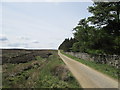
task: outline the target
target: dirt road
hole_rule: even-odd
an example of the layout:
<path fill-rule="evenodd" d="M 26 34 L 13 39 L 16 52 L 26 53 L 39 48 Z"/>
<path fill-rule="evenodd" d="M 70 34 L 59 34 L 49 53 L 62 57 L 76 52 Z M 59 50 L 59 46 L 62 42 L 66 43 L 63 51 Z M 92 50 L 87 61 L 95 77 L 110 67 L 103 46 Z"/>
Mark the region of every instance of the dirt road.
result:
<path fill-rule="evenodd" d="M 69 69 L 78 81 L 82 87 L 83 88 L 118 88 L 118 82 L 116 80 L 112 79 L 109 77 L 89 67 L 83 64 L 79 63 L 79 62 L 67 57 L 67 56 L 64 55 L 59 52 L 61 51 L 58 51 L 58 53 L 61 58 L 65 63 L 68 67 Z"/>

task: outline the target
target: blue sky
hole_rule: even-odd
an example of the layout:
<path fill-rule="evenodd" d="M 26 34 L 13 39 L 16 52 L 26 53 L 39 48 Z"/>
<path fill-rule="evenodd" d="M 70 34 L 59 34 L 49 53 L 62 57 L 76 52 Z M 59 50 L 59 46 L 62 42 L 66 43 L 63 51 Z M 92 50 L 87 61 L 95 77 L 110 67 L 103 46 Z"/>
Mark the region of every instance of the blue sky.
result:
<path fill-rule="evenodd" d="M 0 27 L 2 27 L 2 32 L 0 32 L 0 43 L 3 45 L 0 47 L 7 48 L 37 48 L 44 49 L 42 48 L 51 49 L 57 49 L 60 44 L 62 43 L 65 38 L 69 38 L 73 36 L 72 31 L 73 28 L 77 25 L 79 20 L 83 18 L 87 17 L 91 15 L 87 10 L 88 6 L 92 6 L 92 2 L 33 2 L 13 2 L 7 3 L 9 2 L 5 2 L 1 5 L 0 3 L 0 8 L 2 8 L 0 11 L 1 14 L 2 12 L 2 22 L 0 22 Z"/>

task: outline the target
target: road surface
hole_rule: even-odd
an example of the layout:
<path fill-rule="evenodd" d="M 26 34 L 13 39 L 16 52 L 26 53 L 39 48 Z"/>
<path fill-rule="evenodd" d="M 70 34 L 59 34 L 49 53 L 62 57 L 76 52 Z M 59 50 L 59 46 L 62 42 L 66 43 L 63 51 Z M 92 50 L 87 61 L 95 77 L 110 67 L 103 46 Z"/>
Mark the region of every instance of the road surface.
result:
<path fill-rule="evenodd" d="M 83 64 L 68 57 L 60 53 L 60 51 L 58 51 L 58 54 L 67 66 L 74 76 L 78 81 L 82 88 L 118 88 L 118 81 L 115 80 L 109 77 L 108 76 L 101 73 Z"/>

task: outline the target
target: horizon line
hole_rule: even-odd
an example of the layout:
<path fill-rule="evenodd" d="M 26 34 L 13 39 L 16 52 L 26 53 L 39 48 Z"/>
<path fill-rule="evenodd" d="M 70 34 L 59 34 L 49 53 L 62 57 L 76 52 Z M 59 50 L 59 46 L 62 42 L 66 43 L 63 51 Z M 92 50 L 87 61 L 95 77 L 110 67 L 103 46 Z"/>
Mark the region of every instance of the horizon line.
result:
<path fill-rule="evenodd" d="M 0 49 L 30 49 L 43 50 L 57 50 L 59 49 L 51 48 L 22 48 L 12 47 L 14 48 L 10 47 L 11 48 L 6 47 L 2 48 L 4 47 L 1 48 L 0 46 Z"/>

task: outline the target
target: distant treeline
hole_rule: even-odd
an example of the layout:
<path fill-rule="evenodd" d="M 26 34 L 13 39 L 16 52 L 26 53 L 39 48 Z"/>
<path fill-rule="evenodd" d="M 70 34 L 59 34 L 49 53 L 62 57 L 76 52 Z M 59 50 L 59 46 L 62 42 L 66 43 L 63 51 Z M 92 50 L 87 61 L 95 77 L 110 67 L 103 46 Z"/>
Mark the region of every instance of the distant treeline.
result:
<path fill-rule="evenodd" d="M 97 54 L 120 54 L 120 1 L 118 2 L 94 2 L 93 6 L 88 7 L 88 11 L 93 14 L 92 15 L 92 16 L 85 18 L 80 20 L 77 26 L 73 29 L 74 33 L 74 38 L 68 39 L 70 38 L 65 39 L 59 47 L 59 49 L 63 50 L 69 52 L 67 51 L 79 52 L 83 52 Z"/>

